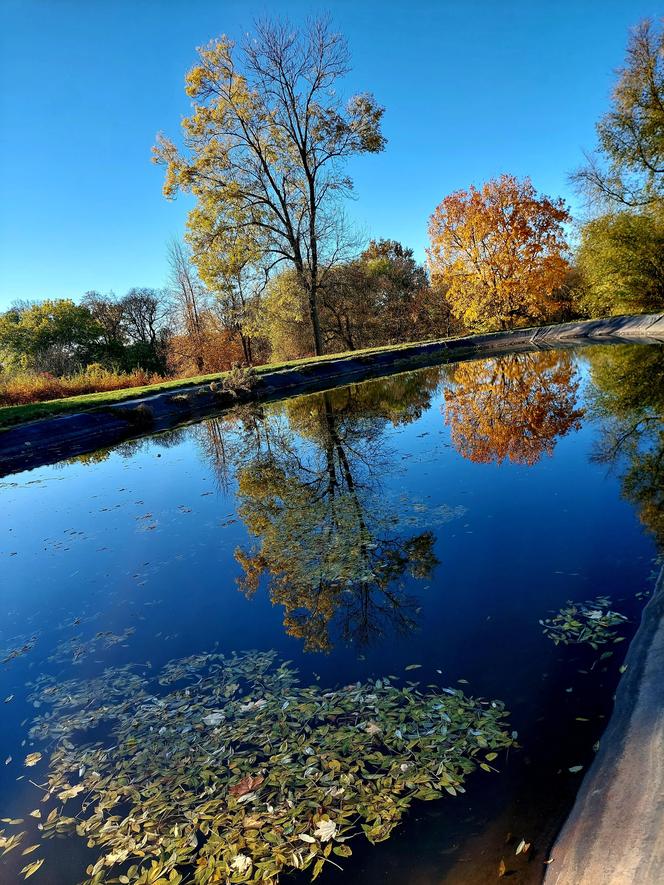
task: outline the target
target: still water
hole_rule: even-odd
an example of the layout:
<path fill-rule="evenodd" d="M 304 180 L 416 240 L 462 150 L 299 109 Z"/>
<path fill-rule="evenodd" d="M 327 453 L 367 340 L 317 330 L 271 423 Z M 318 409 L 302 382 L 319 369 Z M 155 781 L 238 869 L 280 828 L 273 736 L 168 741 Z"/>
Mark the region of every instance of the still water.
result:
<path fill-rule="evenodd" d="M 309 881 L 356 883 L 470 883 L 542 881 L 552 844 L 606 725 L 624 657 L 653 583 L 663 526 L 664 349 L 657 345 L 606 346 L 526 353 L 415 371 L 263 406 L 250 405 L 202 423 L 7 478 L 2 484 L 0 687 L 2 710 L 0 882 L 15 882 L 30 874 L 34 883 Z"/>

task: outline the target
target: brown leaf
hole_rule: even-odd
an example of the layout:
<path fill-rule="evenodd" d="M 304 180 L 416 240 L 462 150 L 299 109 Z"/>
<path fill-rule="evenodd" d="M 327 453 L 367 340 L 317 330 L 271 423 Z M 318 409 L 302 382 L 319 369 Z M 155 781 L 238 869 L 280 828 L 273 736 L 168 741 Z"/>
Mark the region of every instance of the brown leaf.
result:
<path fill-rule="evenodd" d="M 246 775 L 240 782 L 229 789 L 230 794 L 238 798 L 256 789 L 264 780 L 264 775 L 258 775 L 254 778 L 250 775 Z"/>

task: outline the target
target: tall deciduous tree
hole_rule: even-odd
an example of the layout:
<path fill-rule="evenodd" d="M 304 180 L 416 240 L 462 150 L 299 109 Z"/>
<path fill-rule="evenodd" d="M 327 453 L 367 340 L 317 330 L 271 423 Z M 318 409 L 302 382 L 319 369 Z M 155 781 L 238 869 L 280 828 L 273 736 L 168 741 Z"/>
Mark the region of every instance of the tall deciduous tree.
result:
<path fill-rule="evenodd" d="M 481 186 L 447 196 L 436 209 L 429 222 L 430 247 L 428 257 L 433 285 L 445 292 L 453 314 L 472 330 L 503 328 L 548 318 L 556 309 L 555 291 L 563 285 L 569 266 L 565 256 L 567 248 L 563 225 L 571 219 L 563 201 L 538 195 L 529 179 L 520 181 L 511 175 L 504 175 Z"/>
<path fill-rule="evenodd" d="M 188 354 L 200 375 L 206 369 L 205 360 L 207 329 L 205 320 L 207 293 L 195 274 L 188 251 L 179 241 L 174 239 L 168 245 L 168 259 L 170 270 L 169 291 L 175 310 L 178 332 L 184 333 L 187 343 Z"/>
<path fill-rule="evenodd" d="M 250 254 L 268 274 L 284 261 L 292 264 L 306 293 L 315 353 L 323 351 L 318 312 L 319 290 L 328 267 L 336 260 L 343 243 L 337 200 L 352 189 L 352 182 L 343 171 L 344 161 L 352 155 L 383 150 L 384 142 L 380 127 L 383 110 L 369 93 L 356 95 L 343 105 L 335 90 L 349 69 L 348 49 L 342 37 L 332 31 L 326 20 L 316 20 L 300 31 L 285 23 L 261 23 L 240 50 L 225 36 L 199 50 L 199 61 L 186 76 L 186 91 L 193 101 L 194 113 L 183 121 L 186 148 L 182 154 L 171 141 L 159 135 L 154 159 L 167 165 L 165 193 L 171 197 L 180 189 L 194 193 L 198 202 L 189 219 L 190 237 L 196 256 L 212 250 L 227 267 L 231 277 L 240 261 Z"/>
<path fill-rule="evenodd" d="M 636 207 L 649 206 L 664 199 L 664 26 L 656 27 L 647 19 L 634 29 L 628 41 L 626 63 L 619 75 L 614 91 L 611 109 L 597 124 L 598 147 L 594 154 L 589 156 L 587 165 L 575 174 L 574 179 L 593 201 L 602 204 Z"/>

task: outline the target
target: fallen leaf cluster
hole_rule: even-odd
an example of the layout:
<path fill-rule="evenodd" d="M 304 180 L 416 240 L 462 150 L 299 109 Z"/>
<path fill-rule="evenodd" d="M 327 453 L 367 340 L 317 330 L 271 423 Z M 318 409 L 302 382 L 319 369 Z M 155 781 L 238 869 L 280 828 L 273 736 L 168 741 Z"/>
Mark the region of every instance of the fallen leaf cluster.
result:
<path fill-rule="evenodd" d="M 314 879 L 327 864 L 351 855 L 351 838 L 362 833 L 372 843 L 387 839 L 415 799 L 428 800 L 464 792 L 465 778 L 478 766 L 490 772 L 498 751 L 513 744 L 501 702 L 472 699 L 458 689 L 394 685 L 395 676 L 333 689 L 300 685 L 292 665 L 277 662 L 273 652 L 249 652 L 228 657 L 214 652 L 170 662 L 157 677 L 142 676 L 132 667 L 109 669 L 98 679 L 61 682 L 42 676 L 32 687 L 31 702 L 44 706 L 30 732 L 31 741 L 48 740 L 51 746 L 41 829 L 45 838 L 75 832 L 100 854 L 87 869 L 87 885 L 113 882 L 140 885 L 173 883 L 277 883 L 281 872 L 312 867 Z"/>
<path fill-rule="evenodd" d="M 623 641 L 624 637 L 618 637 L 616 628 L 624 624 L 627 620 L 626 616 L 610 609 L 611 601 L 607 596 L 598 596 L 595 600 L 578 603 L 569 602 L 555 616 L 540 621 L 546 636 L 556 644 L 587 644 L 596 650 L 600 644 Z"/>

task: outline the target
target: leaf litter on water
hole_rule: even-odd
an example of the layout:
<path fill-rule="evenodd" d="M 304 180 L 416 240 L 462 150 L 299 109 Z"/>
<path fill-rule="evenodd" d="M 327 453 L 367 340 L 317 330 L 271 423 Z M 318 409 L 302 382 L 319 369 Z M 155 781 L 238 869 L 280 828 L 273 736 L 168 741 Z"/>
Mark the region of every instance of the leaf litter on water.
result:
<path fill-rule="evenodd" d="M 282 872 L 312 868 L 314 879 L 328 862 L 351 855 L 350 838 L 362 833 L 372 844 L 387 839 L 415 799 L 427 801 L 464 792 L 465 778 L 479 766 L 487 771 L 500 750 L 513 746 L 515 737 L 506 730 L 503 703 L 467 697 L 461 689 L 398 687 L 387 677 L 333 689 L 301 685 L 290 663 L 278 663 L 274 652 L 249 652 L 241 654 L 199 654 L 169 662 L 156 677 L 132 665 L 109 669 L 96 679 L 64 681 L 41 675 L 31 686 L 30 702 L 42 705 L 30 731 L 30 740 L 54 746 L 48 761 L 44 814 L 39 825 L 45 839 L 75 833 L 100 854 L 87 868 L 87 885 L 109 882 L 136 883 L 277 883 Z"/>

